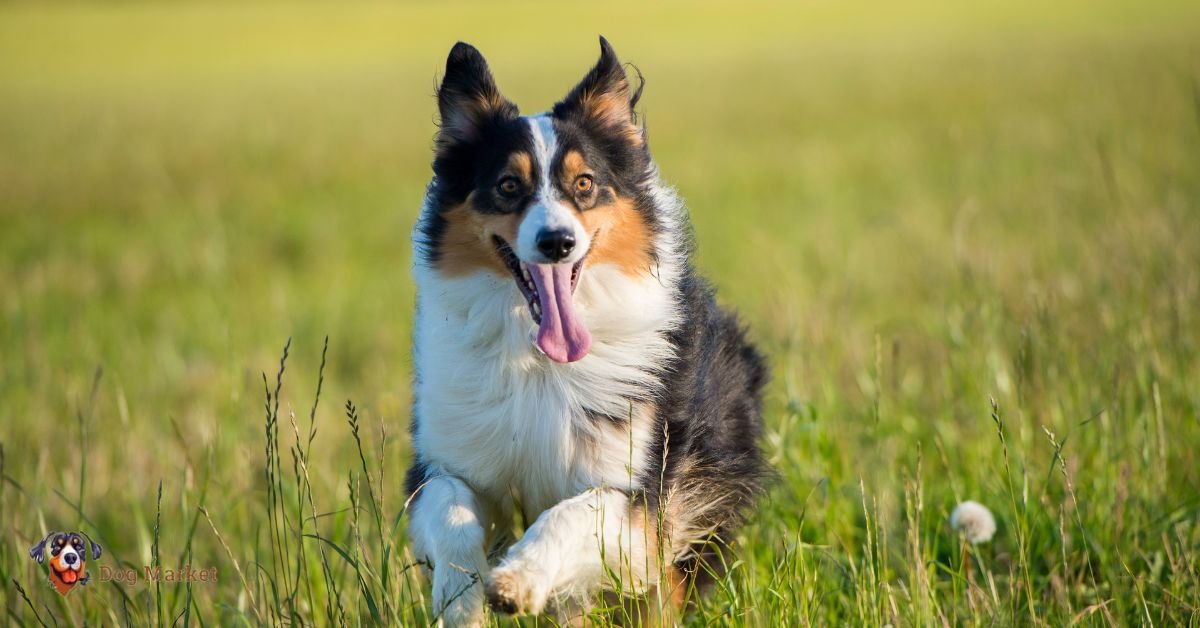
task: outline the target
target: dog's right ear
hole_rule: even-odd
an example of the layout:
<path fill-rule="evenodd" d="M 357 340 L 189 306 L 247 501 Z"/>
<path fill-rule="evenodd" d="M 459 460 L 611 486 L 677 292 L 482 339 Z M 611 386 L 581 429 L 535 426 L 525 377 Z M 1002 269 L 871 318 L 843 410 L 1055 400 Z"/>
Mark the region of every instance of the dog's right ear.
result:
<path fill-rule="evenodd" d="M 556 117 L 575 117 L 591 127 L 611 131 L 624 136 L 634 145 L 644 144 L 644 135 L 637 123 L 635 107 L 641 96 L 645 83 L 638 71 L 639 83 L 636 88 L 631 87 L 626 71 L 608 40 L 602 36 L 599 38 L 600 56 L 596 64 L 583 79 L 553 110 Z"/>
<path fill-rule="evenodd" d="M 475 47 L 463 42 L 457 42 L 447 58 L 446 71 L 437 94 L 440 117 L 439 148 L 445 148 L 456 144 L 470 142 L 478 138 L 482 130 L 490 121 L 518 117 L 517 107 L 502 96 L 496 85 L 485 59 Z"/>
<path fill-rule="evenodd" d="M 90 545 L 90 552 L 91 550 L 90 560 L 96 560 L 102 555 L 102 547 L 91 538 L 86 532 L 82 532 L 82 535 L 86 538 Z"/>
<path fill-rule="evenodd" d="M 58 532 L 51 531 L 44 539 L 30 549 L 29 552 L 30 557 L 35 560 L 39 564 L 44 564 L 45 560 L 45 544 Z"/>

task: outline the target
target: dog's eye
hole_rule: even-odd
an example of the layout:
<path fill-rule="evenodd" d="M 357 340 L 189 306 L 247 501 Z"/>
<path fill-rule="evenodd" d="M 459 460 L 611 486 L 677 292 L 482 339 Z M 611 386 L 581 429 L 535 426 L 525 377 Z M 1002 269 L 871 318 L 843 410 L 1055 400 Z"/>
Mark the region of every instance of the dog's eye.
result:
<path fill-rule="evenodd" d="M 520 185 L 517 179 L 511 176 L 505 176 L 497 183 L 497 189 L 501 195 L 508 197 L 514 197 L 520 192 Z"/>
<path fill-rule="evenodd" d="M 594 186 L 594 181 L 592 175 L 580 175 L 575 180 L 575 189 L 578 194 L 587 194 L 591 192 Z"/>

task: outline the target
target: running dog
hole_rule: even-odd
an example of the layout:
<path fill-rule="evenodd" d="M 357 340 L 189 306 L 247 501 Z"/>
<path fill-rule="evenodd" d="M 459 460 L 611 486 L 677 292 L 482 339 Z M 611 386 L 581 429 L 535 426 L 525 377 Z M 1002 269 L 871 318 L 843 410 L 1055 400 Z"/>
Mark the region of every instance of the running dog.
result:
<path fill-rule="evenodd" d="M 692 268 L 690 228 L 682 201 L 660 178 L 635 109 L 643 85 L 634 88 L 610 44 L 601 37 L 599 61 L 576 87 L 548 112 L 525 117 L 500 93 L 482 53 L 464 42 L 452 47 L 437 97 L 440 119 L 431 180 L 413 236 L 414 273 L 418 291 L 414 342 L 415 396 L 412 432 L 415 460 L 407 475 L 409 534 L 415 556 L 431 568 L 433 614 L 446 625 L 468 626 L 482 623 L 485 604 L 503 614 L 557 613 L 562 618 L 577 617 L 606 592 L 632 600 L 653 592 L 673 614 L 721 567 L 720 553 L 760 492 L 767 470 L 759 445 L 766 367 L 734 315 L 716 304 L 712 289 Z"/>

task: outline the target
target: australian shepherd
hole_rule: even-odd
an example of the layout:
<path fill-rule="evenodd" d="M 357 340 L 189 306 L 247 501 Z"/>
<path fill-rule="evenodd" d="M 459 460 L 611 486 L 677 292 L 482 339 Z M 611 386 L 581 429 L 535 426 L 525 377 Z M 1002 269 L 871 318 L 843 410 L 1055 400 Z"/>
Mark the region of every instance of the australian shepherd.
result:
<path fill-rule="evenodd" d="M 765 364 L 732 313 L 716 305 L 712 289 L 692 268 L 690 228 L 685 208 L 673 190 L 661 181 L 634 108 L 640 96 L 609 43 L 602 38 L 600 60 L 568 95 L 548 112 L 525 117 L 500 92 L 481 53 L 464 42 L 452 47 L 437 97 L 440 116 L 431 181 L 413 234 L 414 271 L 418 292 L 414 342 L 415 396 L 412 433 L 415 461 L 408 474 L 409 533 L 415 557 L 431 568 L 433 613 L 445 625 L 481 624 L 485 605 L 503 614 L 557 613 L 560 618 L 578 617 L 597 599 L 656 600 L 673 614 L 722 564 L 718 557 L 761 489 L 765 466 L 759 443 Z"/>

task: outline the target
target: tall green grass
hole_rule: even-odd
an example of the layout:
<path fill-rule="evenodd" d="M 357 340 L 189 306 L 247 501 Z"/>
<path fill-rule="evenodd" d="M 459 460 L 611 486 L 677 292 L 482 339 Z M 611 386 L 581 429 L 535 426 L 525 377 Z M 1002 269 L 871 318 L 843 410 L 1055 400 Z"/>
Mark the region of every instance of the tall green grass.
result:
<path fill-rule="evenodd" d="M 684 620 L 691 624 L 1196 624 L 1200 607 L 1200 419 L 1200 10 L 1186 3 L 1081 2 L 618 4 L 597 12 L 555 5 L 11 4 L 0 7 L 0 550 L 0 607 L 10 624 L 424 624 L 437 619 L 404 535 L 412 300 L 408 235 L 428 177 L 437 72 L 455 39 L 471 40 L 489 57 L 504 91 L 531 113 L 557 100 L 593 63 L 600 32 L 648 78 L 643 107 L 658 164 L 690 204 L 701 265 L 772 359 L 765 445 L 779 479 L 737 540 L 726 574 Z M 218 583 L 93 583 L 61 599 L 26 553 L 50 529 L 84 529 L 105 547 L 101 566 L 217 566 Z M 947 524 L 953 505 L 970 498 L 990 507 L 1000 526 L 991 543 L 967 546 Z M 615 606 L 594 622 L 622 620 L 630 609 Z"/>

